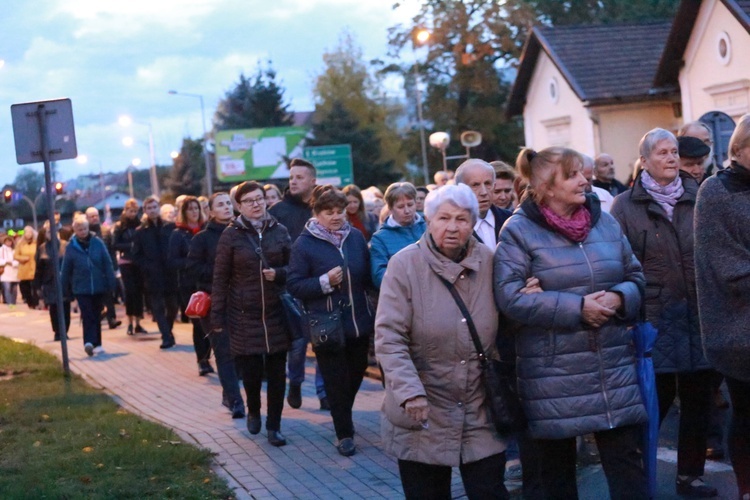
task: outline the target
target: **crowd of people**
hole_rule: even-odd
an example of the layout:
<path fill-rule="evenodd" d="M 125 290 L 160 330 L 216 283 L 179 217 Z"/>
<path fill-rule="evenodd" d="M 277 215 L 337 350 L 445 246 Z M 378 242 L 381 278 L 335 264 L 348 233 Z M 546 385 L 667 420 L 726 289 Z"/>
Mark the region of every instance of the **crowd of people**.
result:
<path fill-rule="evenodd" d="M 36 235 L 30 226 L 18 240 L 6 236 L 0 249 L 4 300 L 13 307 L 17 283 L 29 308 L 47 303 L 56 340 L 68 331 L 72 299 L 81 311 L 85 352 L 91 356 L 102 350 L 101 323 L 119 327 L 113 305 L 118 292 L 124 298 L 128 335 L 147 334 L 140 322 L 147 308 L 157 324 L 164 350 L 174 347 L 173 323 L 196 290 L 211 294 L 210 311 L 191 321 L 199 376 L 213 373 L 212 352 L 222 390 L 222 404 L 256 436 L 263 427 L 262 383 L 266 382 L 265 429 L 270 445 L 286 445 L 281 423 L 284 405 L 299 409 L 309 337 L 292 325 L 283 296 L 290 293 L 305 318 L 333 317 L 340 344 L 315 344 L 315 386 L 321 410 L 331 411 L 337 452 L 346 457 L 357 453 L 352 409 L 373 349 L 383 375 L 382 446 L 396 457 L 406 498 L 450 498 L 451 469 L 458 466 L 468 498 L 509 498 L 504 483 L 506 460 L 520 456 L 524 498 L 576 498 L 576 439 L 589 434 L 595 440 L 612 499 L 649 498 L 642 454 L 642 427 L 651 417 L 662 421 L 679 398 L 676 493 L 691 497 L 715 497 L 718 491 L 703 479 L 706 459 L 723 457 L 721 434 L 714 444 L 716 403 L 725 381 L 733 410 L 728 449 L 742 500 L 750 500 L 750 341 L 745 324 L 750 320 L 750 243 L 743 223 L 750 219 L 750 114 L 740 120 L 729 143 L 731 162 L 724 170 L 712 164 L 712 139 L 700 123 L 687 124 L 677 136 L 658 127 L 642 136 L 636 168 L 626 185 L 616 180 L 613 157 L 603 153 L 594 159 L 568 148 L 522 149 L 514 165 L 468 158 L 455 172 L 439 171 L 429 187 L 397 182 L 385 189 L 316 185 L 316 167 L 301 158 L 290 161 L 289 190 L 248 181 L 205 199 L 182 195 L 169 207 L 154 197 L 128 201 L 115 227 L 102 229 L 96 208 L 74 217 L 72 228 L 59 227 L 65 326 L 58 324 L 47 226 Z M 480 357 L 508 362 L 528 424 L 524 431 L 500 436 L 489 418 Z M 631 328 L 638 321 L 649 321 L 659 330 L 653 352 L 659 412 L 648 416 L 638 383 Z"/>

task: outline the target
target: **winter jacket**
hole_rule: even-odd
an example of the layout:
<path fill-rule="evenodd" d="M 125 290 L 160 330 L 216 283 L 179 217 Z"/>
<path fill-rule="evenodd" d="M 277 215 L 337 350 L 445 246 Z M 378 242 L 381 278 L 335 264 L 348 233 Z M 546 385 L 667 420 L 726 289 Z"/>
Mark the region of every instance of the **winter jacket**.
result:
<path fill-rule="evenodd" d="M 49 242 L 46 242 L 37 248 L 37 252 L 35 257 L 36 265 L 34 281 L 34 286 L 41 289 L 41 296 L 45 304 L 49 305 L 55 302 L 57 299 L 54 276 L 54 267 L 47 249 Z M 61 248 L 59 259 L 59 269 L 62 269 L 63 259 L 68 242 L 64 240 L 60 242 Z M 69 298 L 64 296 L 64 300 Z"/>
<path fill-rule="evenodd" d="M 134 263 L 133 250 L 133 243 L 136 231 L 140 224 L 137 218 L 131 219 L 122 219 L 116 223 L 113 232 L 113 248 L 120 253 L 119 263 Z"/>
<path fill-rule="evenodd" d="M 95 225 L 90 225 L 89 230 L 97 235 L 105 244 L 108 250 L 111 259 L 113 263 L 113 268 L 116 272 L 118 265 L 116 251 L 114 247 L 114 239 L 113 228 L 97 224 Z"/>
<path fill-rule="evenodd" d="M 61 274 L 61 285 L 64 292 L 71 291 L 74 296 L 85 295 L 96 295 L 113 291 L 115 287 L 115 279 L 108 251 L 102 240 L 91 233 L 88 245 L 82 244 L 78 237 L 73 237 L 66 247 Z"/>
<path fill-rule="evenodd" d="M 586 205 L 591 211 L 592 229 L 584 242 L 574 243 L 550 227 L 533 201 L 528 198 L 503 227 L 494 259 L 495 300 L 499 309 L 520 326 L 516 332 L 516 357 L 519 394 L 528 420 L 530 433 L 535 439 L 561 439 L 646 421 L 647 417 L 641 398 L 634 362 L 634 351 L 628 326 L 636 320 L 641 302 L 641 294 L 645 281 L 641 267 L 619 225 L 609 214 L 601 213 L 596 195 L 587 195 Z M 601 290 L 621 293 L 623 304 L 620 313 L 596 330 L 582 322 L 583 296 Z M 533 276 L 539 279 L 543 292 L 529 295 L 520 292 L 528 278 Z"/>
<path fill-rule="evenodd" d="M 204 229 L 194 236 L 190 242 L 188 255 L 186 261 L 186 268 L 188 273 L 195 277 L 196 283 L 196 290 L 205 291 L 211 294 L 214 268 L 218 243 L 222 233 L 226 229 L 227 225 L 218 223 L 214 220 L 210 220 Z"/>
<path fill-rule="evenodd" d="M 376 288 L 380 288 L 385 273 L 390 259 L 399 251 L 409 245 L 414 243 L 419 240 L 426 230 L 426 222 L 422 216 L 418 216 L 414 223 L 408 226 L 399 226 L 389 225 L 387 221 L 372 237 L 370 241 L 370 252 L 372 281 Z"/>
<path fill-rule="evenodd" d="M 280 223 L 286 227 L 289 233 L 292 243 L 294 243 L 303 231 L 307 222 L 312 217 L 312 211 L 309 204 L 294 196 L 287 192 L 282 201 L 270 208 L 268 212 Z"/>
<path fill-rule="evenodd" d="M 750 220 L 750 171 L 733 162 L 730 168 L 724 169 L 703 182 L 698 192 L 695 213 L 695 252 L 697 276 L 697 293 L 705 354 L 713 367 L 728 376 L 750 383 L 750 299 L 750 232 L 747 227 Z"/>
<path fill-rule="evenodd" d="M 632 189 L 616 196 L 610 213 L 620 224 L 636 256 L 641 263 L 646 280 L 645 307 L 646 320 L 651 322 L 658 331 L 652 355 L 656 373 L 689 372 L 711 368 L 703 354 L 700 332 L 695 281 L 693 226 L 693 216 L 698 185 L 689 175 L 681 174 L 684 191 L 674 208 L 673 221 L 669 221 L 665 212 L 644 188 L 639 175 Z"/>
<path fill-rule="evenodd" d="M 454 285 L 464 301 L 474 321 L 484 350 L 491 353 L 498 325 L 492 290 L 492 251 L 472 237 L 466 257 L 458 264 L 437 252 L 429 234 L 425 233 L 418 243 L 409 245 L 392 258 L 381 287 L 376 322 L 375 349 L 385 375 L 385 396 L 382 408 L 381 424 L 382 440 L 385 450 L 399 459 L 444 466 L 455 466 L 476 461 L 504 451 L 506 444 L 496 433 L 488 416 L 478 357 L 466 323 L 450 292 L 440 279 L 445 279 Z M 426 396 L 430 409 L 427 430 L 407 416 L 403 408 L 406 401 L 417 396 Z"/>
<path fill-rule="evenodd" d="M 290 343 L 290 335 L 287 328 L 279 295 L 284 289 L 291 245 L 289 236 L 285 227 L 269 216 L 264 227 L 260 233 L 240 216 L 232 222 L 221 235 L 217 246 L 213 277 L 211 321 L 213 326 L 226 324 L 229 333 L 232 356 L 270 354 L 288 350 Z M 276 270 L 276 279 L 272 282 L 264 280 L 262 272 L 264 262 L 255 250 L 261 248 L 267 265 Z"/>
<path fill-rule="evenodd" d="M 290 293 L 304 302 L 306 310 L 322 312 L 328 310 L 330 300 L 333 305 L 345 304 L 343 318 L 345 334 L 348 338 L 372 335 L 374 323 L 374 312 L 365 291 L 371 286 L 369 255 L 366 242 L 361 232 L 354 227 L 343 241 L 341 250 L 333 244 L 314 235 L 306 228 L 292 246 L 287 283 L 287 287 Z M 343 253 L 348 258 L 347 273 L 341 286 L 334 287 L 333 292 L 327 295 L 321 287 L 320 277 L 336 266 L 344 266 Z"/>
<path fill-rule="evenodd" d="M 171 234 L 175 227 L 174 223 L 165 223 L 159 218 L 156 223 L 146 220 L 136 231 L 133 239 L 132 258 L 139 268 L 143 277 L 146 288 L 151 293 L 168 293 L 177 291 L 176 275 L 169 267 L 168 260 L 169 242 Z"/>
<path fill-rule="evenodd" d="M 25 238 L 21 238 L 14 251 L 14 259 L 19 262 L 18 273 L 18 280 L 21 281 L 33 280 L 34 277 L 36 264 L 35 257 L 37 245 L 35 241 L 27 242 Z"/>
<path fill-rule="evenodd" d="M 14 257 L 14 249 L 0 242 L 0 266 L 4 267 L 4 271 L 0 276 L 0 282 L 19 282 L 18 273 L 19 262 Z"/>
<path fill-rule="evenodd" d="M 196 290 L 196 278 L 187 268 L 187 258 L 189 251 L 190 242 L 194 236 L 191 230 L 185 227 L 177 226 L 170 235 L 168 257 L 167 261 L 171 271 L 176 274 L 177 283 L 180 294 L 188 297 Z"/>

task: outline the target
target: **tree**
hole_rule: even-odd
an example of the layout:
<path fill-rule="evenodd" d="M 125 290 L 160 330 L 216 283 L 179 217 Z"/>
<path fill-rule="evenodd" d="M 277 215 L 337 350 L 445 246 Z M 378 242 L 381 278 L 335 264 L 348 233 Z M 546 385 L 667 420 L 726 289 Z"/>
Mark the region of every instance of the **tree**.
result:
<path fill-rule="evenodd" d="M 242 72 L 238 83 L 234 88 L 226 92 L 225 97 L 219 103 L 214 118 L 214 125 L 217 130 L 275 127 L 289 126 L 293 124 L 292 116 L 288 110 L 289 105 L 284 103 L 284 89 L 276 83 L 276 74 L 269 61 L 268 66 L 264 69 L 259 66 L 253 78 L 247 78 Z"/>
<path fill-rule="evenodd" d="M 670 18 L 674 15 L 681 0 L 571 0 L 567 1 L 551 0 L 529 0 L 529 4 L 533 7 L 540 21 L 552 25 L 603 23 L 635 21 L 664 18 Z"/>
<path fill-rule="evenodd" d="M 381 91 L 382 86 L 370 72 L 364 61 L 362 50 L 351 33 L 344 30 L 337 46 L 323 55 L 324 69 L 316 79 L 313 91 L 316 104 L 315 112 L 316 120 L 313 129 L 314 140 L 307 143 L 313 145 L 351 144 L 354 163 L 355 182 L 364 187 L 372 185 L 385 185 L 401 177 L 406 158 L 401 148 L 402 141 L 395 123 L 402 112 L 401 107 L 389 101 Z"/>
<path fill-rule="evenodd" d="M 25 195 L 33 201 L 40 192 L 41 192 L 45 182 L 44 179 L 44 174 L 42 171 L 38 172 L 28 167 L 24 167 L 19 170 L 13 183 L 15 189 Z"/>
<path fill-rule="evenodd" d="M 184 194 L 198 196 L 203 192 L 203 182 L 205 178 L 205 161 L 203 157 L 203 141 L 184 137 L 179 154 L 174 160 L 169 176 L 166 180 L 166 186 L 175 197 Z"/>
<path fill-rule="evenodd" d="M 313 126 L 312 134 L 315 138 L 308 141 L 310 146 L 338 144 L 347 144 L 351 145 L 354 168 L 354 180 L 356 184 L 364 188 L 372 185 L 385 186 L 398 179 L 400 174 L 393 171 L 393 160 L 383 160 L 380 140 L 377 136 L 377 132 L 373 126 L 363 126 L 346 108 L 341 101 L 332 101 L 329 109 Z"/>

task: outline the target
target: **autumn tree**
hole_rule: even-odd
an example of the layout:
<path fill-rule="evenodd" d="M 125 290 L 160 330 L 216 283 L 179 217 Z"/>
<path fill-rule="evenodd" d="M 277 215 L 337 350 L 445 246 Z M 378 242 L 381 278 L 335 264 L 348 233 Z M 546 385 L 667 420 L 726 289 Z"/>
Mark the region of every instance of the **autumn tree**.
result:
<path fill-rule="evenodd" d="M 289 126 L 293 123 L 292 115 L 288 109 L 289 105 L 284 102 L 284 89 L 277 83 L 275 71 L 270 63 L 264 68 L 258 66 L 256 73 L 249 79 L 241 72 L 239 80 L 233 88 L 225 93 L 225 97 L 219 102 L 214 118 L 214 125 L 216 130 L 257 128 Z"/>

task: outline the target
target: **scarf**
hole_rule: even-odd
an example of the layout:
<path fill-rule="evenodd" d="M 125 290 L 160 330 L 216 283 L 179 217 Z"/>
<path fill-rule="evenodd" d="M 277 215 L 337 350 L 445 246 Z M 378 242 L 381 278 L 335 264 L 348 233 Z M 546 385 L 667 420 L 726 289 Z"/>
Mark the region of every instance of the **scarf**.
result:
<path fill-rule="evenodd" d="M 194 236 L 199 232 L 201 231 L 201 226 L 198 226 L 192 227 L 186 224 L 180 224 L 176 224 L 176 228 L 184 229 L 188 231 Z"/>
<path fill-rule="evenodd" d="M 315 218 L 311 218 L 306 225 L 306 229 L 314 236 L 330 243 L 334 245 L 337 249 L 341 248 L 342 242 L 351 231 L 351 227 L 347 222 L 340 230 L 334 231 L 330 231 L 321 224 Z"/>
<path fill-rule="evenodd" d="M 665 186 L 659 185 L 644 169 L 641 174 L 641 182 L 644 188 L 647 192 L 662 208 L 665 212 L 670 222 L 672 222 L 674 210 L 674 207 L 679 199 L 684 193 L 681 177 L 679 175 L 671 182 Z"/>
<path fill-rule="evenodd" d="M 365 227 L 364 222 L 359 218 L 359 213 L 351 214 L 347 213 L 347 217 L 350 224 L 354 227 L 362 232 L 366 239 L 369 237 L 369 233 Z"/>
<path fill-rule="evenodd" d="M 570 219 L 563 218 L 554 212 L 546 205 L 539 205 L 540 211 L 548 224 L 556 231 L 574 242 L 579 243 L 584 241 L 587 237 L 591 229 L 591 216 L 590 212 L 586 207 L 582 205 L 575 211 Z"/>

